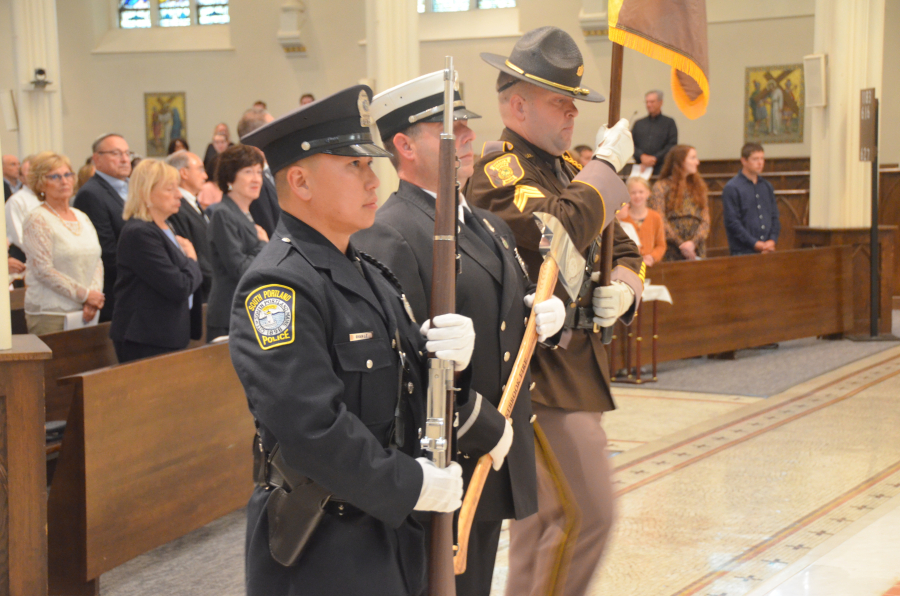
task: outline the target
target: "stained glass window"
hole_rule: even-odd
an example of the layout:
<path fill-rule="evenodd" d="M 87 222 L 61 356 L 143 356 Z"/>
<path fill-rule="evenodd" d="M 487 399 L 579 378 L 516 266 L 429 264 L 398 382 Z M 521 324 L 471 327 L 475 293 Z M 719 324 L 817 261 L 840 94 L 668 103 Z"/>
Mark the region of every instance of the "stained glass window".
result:
<path fill-rule="evenodd" d="M 151 26 L 150 9 L 149 0 L 119 0 L 119 19 L 120 27 L 129 29 L 136 28 L 147 28 Z"/>
<path fill-rule="evenodd" d="M 230 22 L 228 0 L 197 0 L 198 16 L 198 24 L 202 25 L 217 24 L 226 24 Z"/>
<path fill-rule="evenodd" d="M 511 8 L 516 7 L 516 0 L 478 0 L 478 9 L 504 8 Z"/>
<path fill-rule="evenodd" d="M 189 26 L 191 23 L 190 4 L 190 0 L 158 0 L 159 16 L 159 25 L 163 27 L 182 26 Z"/>
<path fill-rule="evenodd" d="M 470 0 L 433 0 L 433 12 L 450 12 L 467 11 L 470 7 Z"/>

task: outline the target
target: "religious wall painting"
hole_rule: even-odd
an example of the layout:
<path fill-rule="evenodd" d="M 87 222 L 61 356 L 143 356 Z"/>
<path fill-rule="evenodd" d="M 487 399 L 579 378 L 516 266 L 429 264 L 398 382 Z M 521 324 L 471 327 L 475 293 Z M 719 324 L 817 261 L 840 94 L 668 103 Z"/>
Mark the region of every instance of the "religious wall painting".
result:
<path fill-rule="evenodd" d="M 170 93 L 145 93 L 145 118 L 147 150 L 145 154 L 149 157 L 166 157 L 168 146 L 173 138 L 187 138 L 186 119 L 186 100 L 184 92 L 174 92 Z"/>
<path fill-rule="evenodd" d="M 803 64 L 786 65 L 757 67 L 747 67 L 745 76 L 744 137 L 745 142 L 768 143 L 803 143 L 804 104 Z"/>

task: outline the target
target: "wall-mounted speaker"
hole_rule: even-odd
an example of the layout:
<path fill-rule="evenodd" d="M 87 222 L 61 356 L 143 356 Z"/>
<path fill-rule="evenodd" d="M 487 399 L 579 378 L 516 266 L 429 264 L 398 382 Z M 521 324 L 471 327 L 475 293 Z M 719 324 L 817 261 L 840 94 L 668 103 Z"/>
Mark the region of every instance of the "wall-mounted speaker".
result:
<path fill-rule="evenodd" d="M 826 68 L 827 58 L 826 54 L 812 54 L 803 57 L 804 73 L 805 99 L 806 107 L 825 107 L 827 104 L 826 81 Z"/>

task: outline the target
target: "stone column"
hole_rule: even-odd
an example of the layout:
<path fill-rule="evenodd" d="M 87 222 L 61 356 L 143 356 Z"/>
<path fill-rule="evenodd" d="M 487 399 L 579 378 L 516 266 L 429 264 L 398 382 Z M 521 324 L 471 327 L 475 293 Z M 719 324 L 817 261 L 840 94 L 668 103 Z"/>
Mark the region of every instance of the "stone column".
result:
<path fill-rule="evenodd" d="M 62 108 L 60 88 L 61 79 L 56 8 L 56 0 L 11 0 L 16 73 L 16 92 L 19 126 L 19 149 L 22 156 L 44 150 L 63 151 L 62 127 Z M 49 85 L 43 86 L 30 83 L 36 78 L 35 69 L 44 69 Z"/>
<path fill-rule="evenodd" d="M 883 51 L 885 0 L 816 0 L 815 17 L 814 52 L 827 54 L 826 82 L 827 107 L 811 108 L 810 119 L 811 148 L 810 227 L 838 228 L 865 227 L 870 226 L 871 163 L 859 161 L 859 134 L 860 90 L 874 86 L 878 99 L 882 98 Z"/>
<path fill-rule="evenodd" d="M 366 0 L 367 83 L 372 87 L 375 94 L 419 76 L 419 52 L 417 0 Z M 392 165 L 385 158 L 376 158 L 374 168 L 382 184 L 377 191 L 381 203 L 398 187 L 398 179 Z"/>

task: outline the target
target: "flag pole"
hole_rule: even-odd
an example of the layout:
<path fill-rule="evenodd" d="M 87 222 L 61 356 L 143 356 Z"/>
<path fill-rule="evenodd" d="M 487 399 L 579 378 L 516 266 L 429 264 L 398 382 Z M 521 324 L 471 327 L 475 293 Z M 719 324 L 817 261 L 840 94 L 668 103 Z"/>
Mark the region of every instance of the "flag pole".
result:
<path fill-rule="evenodd" d="M 608 101 L 609 105 L 608 126 L 613 127 L 620 118 L 621 96 L 624 46 L 612 41 L 611 76 Z M 611 286 L 611 278 L 615 223 L 615 217 L 603 232 L 601 243 L 601 255 L 600 284 L 604 286 Z M 614 326 L 603 327 L 601 333 L 602 344 L 607 344 L 611 343 Z"/>

